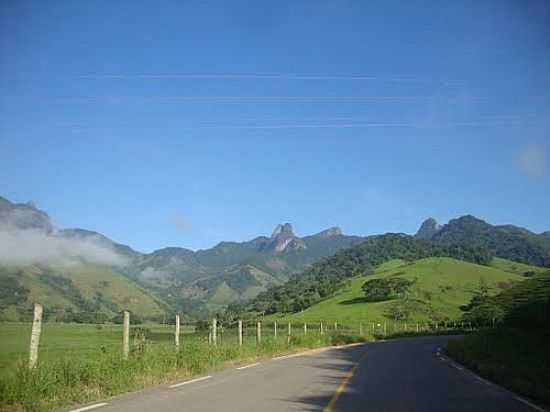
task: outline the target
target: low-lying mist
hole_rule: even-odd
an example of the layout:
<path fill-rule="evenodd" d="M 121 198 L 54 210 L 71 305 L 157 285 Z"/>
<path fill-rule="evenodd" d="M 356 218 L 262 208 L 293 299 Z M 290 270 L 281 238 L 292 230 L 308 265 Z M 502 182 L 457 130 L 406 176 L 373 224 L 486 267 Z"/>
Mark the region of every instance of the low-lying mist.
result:
<path fill-rule="evenodd" d="M 54 232 L 48 233 L 39 230 L 27 229 L 17 229 L 11 228 L 6 230 L 0 229 L 0 264 L 17 265 L 42 264 L 56 266 L 64 266 L 82 263 L 105 264 L 105 265 L 122 266 L 127 263 L 127 259 L 110 248 L 92 239 L 79 239 L 62 237 Z"/>

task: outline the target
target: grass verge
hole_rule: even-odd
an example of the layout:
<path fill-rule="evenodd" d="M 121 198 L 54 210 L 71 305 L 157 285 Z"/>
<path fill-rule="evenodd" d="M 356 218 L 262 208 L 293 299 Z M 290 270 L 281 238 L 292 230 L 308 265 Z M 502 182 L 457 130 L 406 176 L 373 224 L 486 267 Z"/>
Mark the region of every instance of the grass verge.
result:
<path fill-rule="evenodd" d="M 544 330 L 525 330 L 514 328 L 496 328 L 498 329 L 483 330 L 460 339 L 452 340 L 448 343 L 447 350 L 450 357 L 466 366 L 480 375 L 501 385 L 515 392 L 525 395 L 546 405 L 550 405 L 550 352 L 548 352 L 548 343 L 550 339 L 550 331 Z"/>
<path fill-rule="evenodd" d="M 0 411 L 23 411 L 28 412 L 49 411 L 65 406 L 84 403 L 107 398 L 124 392 L 133 391 L 210 371 L 227 367 L 239 362 L 251 361 L 270 356 L 295 352 L 306 349 L 364 341 L 362 337 L 336 334 L 293 336 L 289 344 L 285 338 L 265 338 L 260 345 L 249 343 L 240 347 L 232 343 L 211 346 L 200 340 L 187 340 L 178 353 L 169 345 L 155 345 L 147 346 L 133 352 L 128 360 L 122 360 L 119 354 L 107 352 L 97 359 L 76 358 L 64 358 L 43 361 L 35 370 L 29 370 L 26 364 L 21 363 L 9 374 L 3 375 L 0 384 Z"/>

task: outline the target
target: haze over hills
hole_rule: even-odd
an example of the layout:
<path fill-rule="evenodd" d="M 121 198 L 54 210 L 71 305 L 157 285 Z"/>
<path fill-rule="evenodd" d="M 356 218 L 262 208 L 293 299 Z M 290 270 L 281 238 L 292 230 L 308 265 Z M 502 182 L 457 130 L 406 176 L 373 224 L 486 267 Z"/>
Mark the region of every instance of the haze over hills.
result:
<path fill-rule="evenodd" d="M 260 236 L 245 242 L 221 242 L 212 248 L 195 251 L 180 247 L 166 247 L 150 253 L 142 253 L 108 238 L 100 233 L 79 228 L 57 229 L 46 212 L 39 210 L 33 203 L 17 204 L 0 197 L 0 278 L 7 291 L 18 291 L 21 297 L 16 303 L 6 296 L 0 297 L 0 310 L 14 312 L 14 308 L 29 305 L 33 299 L 42 300 L 59 308 L 105 311 L 114 314 L 137 299 L 147 302 L 140 314 L 145 317 L 159 314 L 167 310 L 177 310 L 196 315 L 218 310 L 231 303 L 246 301 L 273 287 L 282 285 L 290 279 L 297 279 L 313 264 L 340 251 L 376 238 L 344 235 L 338 227 L 332 227 L 312 235 L 301 237 L 296 235 L 291 223 L 277 224 L 270 236 Z M 460 243 L 485 249 L 501 257 L 541 266 L 550 264 L 550 239 L 547 232 L 539 235 L 513 226 L 493 226 L 472 216 L 464 216 L 441 226 L 432 218 L 424 222 L 416 235 L 419 240 L 444 245 Z M 115 296 L 106 292 L 109 284 L 122 285 Z M 134 305 L 134 310 L 140 312 L 139 305 Z"/>
<path fill-rule="evenodd" d="M 12 281 L 19 278 L 13 274 L 19 269 L 39 266 L 70 280 L 72 274 L 87 268 L 122 275 L 130 282 L 167 306 L 195 314 L 204 309 L 216 310 L 231 302 L 252 298 L 269 287 L 282 284 L 291 274 L 299 272 L 320 258 L 334 253 L 338 250 L 362 242 L 364 237 L 343 235 L 339 228 L 333 227 L 310 236 L 297 237 L 290 222 L 277 225 L 270 236 L 260 236 L 245 242 L 222 242 L 210 249 L 195 251 L 179 247 L 162 248 L 151 253 L 141 253 L 128 246 L 113 241 L 100 233 L 78 228 L 56 230 L 47 213 L 36 208 L 32 203 L 17 204 L 0 197 L 0 265 L 4 265 L 3 276 L 11 275 Z M 46 277 L 37 276 L 34 283 L 45 281 Z M 116 305 L 110 305 L 116 312 Z M 61 297 L 60 302 L 67 303 Z"/>

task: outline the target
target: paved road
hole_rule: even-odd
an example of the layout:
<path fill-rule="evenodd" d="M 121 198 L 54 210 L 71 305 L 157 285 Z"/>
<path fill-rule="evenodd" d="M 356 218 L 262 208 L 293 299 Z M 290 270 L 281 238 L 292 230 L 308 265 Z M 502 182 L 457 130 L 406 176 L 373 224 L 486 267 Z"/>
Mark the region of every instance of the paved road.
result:
<path fill-rule="evenodd" d="M 478 378 L 438 354 L 438 348 L 445 345 L 448 337 L 424 337 L 383 342 L 333 349 L 280 359 L 269 360 L 240 369 L 234 368 L 213 374 L 200 380 L 181 382 L 179 386 L 169 385 L 133 394 L 125 395 L 106 401 L 104 405 L 93 410 L 104 412 L 120 411 L 127 412 L 255 411 L 277 412 L 284 411 L 342 411 L 409 412 L 416 411 L 429 412 L 458 411 L 481 412 L 536 411 L 513 394 Z"/>

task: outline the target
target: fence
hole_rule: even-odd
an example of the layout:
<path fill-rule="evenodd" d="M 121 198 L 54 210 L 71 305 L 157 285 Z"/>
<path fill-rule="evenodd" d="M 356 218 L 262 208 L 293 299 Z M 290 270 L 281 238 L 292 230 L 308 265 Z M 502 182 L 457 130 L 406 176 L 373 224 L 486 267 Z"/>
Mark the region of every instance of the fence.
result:
<path fill-rule="evenodd" d="M 174 323 L 132 325 L 132 316 L 127 310 L 121 316 L 122 324 L 69 324 L 43 323 L 42 318 L 44 311 L 41 305 L 35 304 L 32 327 L 28 323 L 17 326 L 18 333 L 25 335 L 30 340 L 28 362 L 30 368 L 34 368 L 40 357 L 50 358 L 70 355 L 91 356 L 107 352 L 120 353 L 123 359 L 127 359 L 133 351 L 140 351 L 146 346 L 157 346 L 172 347 L 177 351 L 191 342 L 214 346 L 223 345 L 257 345 L 277 343 L 291 345 L 294 338 L 313 337 L 319 338 L 324 335 L 353 335 L 373 339 L 399 334 L 434 333 L 444 333 L 453 329 L 470 330 L 476 329 L 474 325 L 455 321 L 419 322 L 364 319 L 342 322 L 313 321 L 301 322 L 282 320 L 218 320 L 191 322 L 182 322 L 179 315 L 167 320 Z M 9 359 L 0 360 L 0 367 L 5 365 Z M 91 319 L 99 319 L 96 313 Z M 16 345 L 21 346 L 21 338 Z M 21 350 L 12 353 L 25 353 Z"/>

